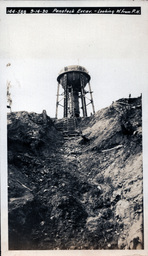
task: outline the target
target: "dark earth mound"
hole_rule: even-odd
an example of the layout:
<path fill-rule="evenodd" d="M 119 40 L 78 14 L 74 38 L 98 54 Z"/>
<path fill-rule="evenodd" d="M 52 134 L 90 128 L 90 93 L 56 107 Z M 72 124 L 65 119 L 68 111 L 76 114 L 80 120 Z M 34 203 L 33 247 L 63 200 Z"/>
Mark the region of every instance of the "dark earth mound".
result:
<path fill-rule="evenodd" d="M 56 121 L 49 118 L 44 112 L 41 114 L 22 112 L 17 112 L 8 114 L 8 160 L 9 166 L 8 175 L 9 187 L 8 185 L 9 205 L 9 250 L 76 249 L 143 249 L 143 185 L 142 162 L 142 136 L 141 97 L 130 99 L 121 99 L 115 102 L 109 107 L 101 110 L 91 117 L 78 119 L 78 128 L 81 132 L 80 136 L 64 137 L 62 131 L 57 130 Z"/>

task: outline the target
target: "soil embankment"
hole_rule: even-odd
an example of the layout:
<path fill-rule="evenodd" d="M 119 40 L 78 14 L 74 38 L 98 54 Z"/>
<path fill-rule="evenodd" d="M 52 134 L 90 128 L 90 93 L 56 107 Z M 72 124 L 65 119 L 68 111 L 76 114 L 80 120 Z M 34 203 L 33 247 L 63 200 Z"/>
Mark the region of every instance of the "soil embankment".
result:
<path fill-rule="evenodd" d="M 8 154 L 9 168 L 8 172 L 9 182 L 8 190 L 9 198 L 9 249 L 17 250 L 26 249 L 42 250 L 51 249 L 143 249 L 143 195 L 142 152 L 142 134 L 141 97 L 130 99 L 121 99 L 113 103 L 110 107 L 100 110 L 93 116 L 86 118 L 81 118 L 78 122 L 78 128 L 83 133 L 78 136 L 65 138 L 62 132 L 57 129 L 56 122 L 44 114 L 40 114 L 23 112 L 17 112 L 8 114 Z"/>

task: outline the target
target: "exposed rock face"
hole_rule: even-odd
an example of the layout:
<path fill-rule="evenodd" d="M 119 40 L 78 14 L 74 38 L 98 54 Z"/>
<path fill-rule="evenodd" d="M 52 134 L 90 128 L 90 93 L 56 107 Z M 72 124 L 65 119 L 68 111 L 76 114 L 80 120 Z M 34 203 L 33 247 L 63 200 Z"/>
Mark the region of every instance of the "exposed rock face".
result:
<path fill-rule="evenodd" d="M 88 118 L 83 118 L 79 120 L 79 128 L 81 128 L 82 136 L 70 137 L 65 140 L 61 131 L 58 131 L 54 123 L 45 113 L 41 114 L 22 112 L 12 113 L 8 115 L 8 140 L 9 180 L 9 248 L 14 250 L 29 249 L 41 250 L 52 249 L 143 249 L 143 211 L 142 138 L 141 98 L 133 99 L 122 99 L 114 103 L 108 108 L 98 111 L 95 115 Z"/>

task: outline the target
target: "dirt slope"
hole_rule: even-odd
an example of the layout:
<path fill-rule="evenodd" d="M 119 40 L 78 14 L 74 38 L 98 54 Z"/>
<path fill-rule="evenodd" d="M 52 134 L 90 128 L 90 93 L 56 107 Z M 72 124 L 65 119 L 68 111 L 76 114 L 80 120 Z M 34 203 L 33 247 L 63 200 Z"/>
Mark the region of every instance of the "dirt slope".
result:
<path fill-rule="evenodd" d="M 23 112 L 12 113 L 8 115 L 8 135 L 9 187 L 9 248 L 14 250 L 21 249 L 107 249 L 143 249 L 143 188 L 142 181 L 143 177 L 142 172 L 142 130 L 141 107 L 141 97 L 132 99 L 121 99 L 110 106 L 97 112 L 94 116 L 79 119 L 78 124 L 78 128 L 83 133 L 79 136 L 64 138 L 62 132 L 57 130 L 56 126 L 56 122 L 52 120 L 43 113 L 39 114 Z"/>

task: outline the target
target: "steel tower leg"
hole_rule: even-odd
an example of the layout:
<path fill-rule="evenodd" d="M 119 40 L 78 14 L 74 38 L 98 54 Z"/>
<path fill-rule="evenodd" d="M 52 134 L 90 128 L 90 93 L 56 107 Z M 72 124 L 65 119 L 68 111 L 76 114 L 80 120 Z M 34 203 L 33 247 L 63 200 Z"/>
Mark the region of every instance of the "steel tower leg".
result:
<path fill-rule="evenodd" d="M 95 110 L 94 105 L 92 94 L 90 83 L 91 82 L 88 83 L 90 95 L 92 105 L 93 113 L 94 114 L 95 114 Z"/>
<path fill-rule="evenodd" d="M 56 119 L 58 115 L 58 111 L 59 99 L 59 90 L 60 84 L 58 82 L 57 90 L 57 94 L 56 107 L 56 113 L 55 117 Z"/>
<path fill-rule="evenodd" d="M 70 99 L 70 117 L 74 117 L 74 103 L 73 92 L 73 88 L 71 85 Z"/>
<path fill-rule="evenodd" d="M 64 90 L 64 117 L 67 117 L 68 113 L 68 98 L 67 85 L 66 88 Z"/>
<path fill-rule="evenodd" d="M 67 81 L 67 76 L 65 73 L 64 78 L 64 82 L 63 80 L 64 88 L 64 117 L 67 117 L 68 115 L 68 90 L 67 86 L 68 88 Z"/>
<path fill-rule="evenodd" d="M 84 81 L 82 75 L 81 77 L 81 97 L 82 105 L 83 117 L 87 117 L 86 100 L 85 99 L 84 85 Z"/>

